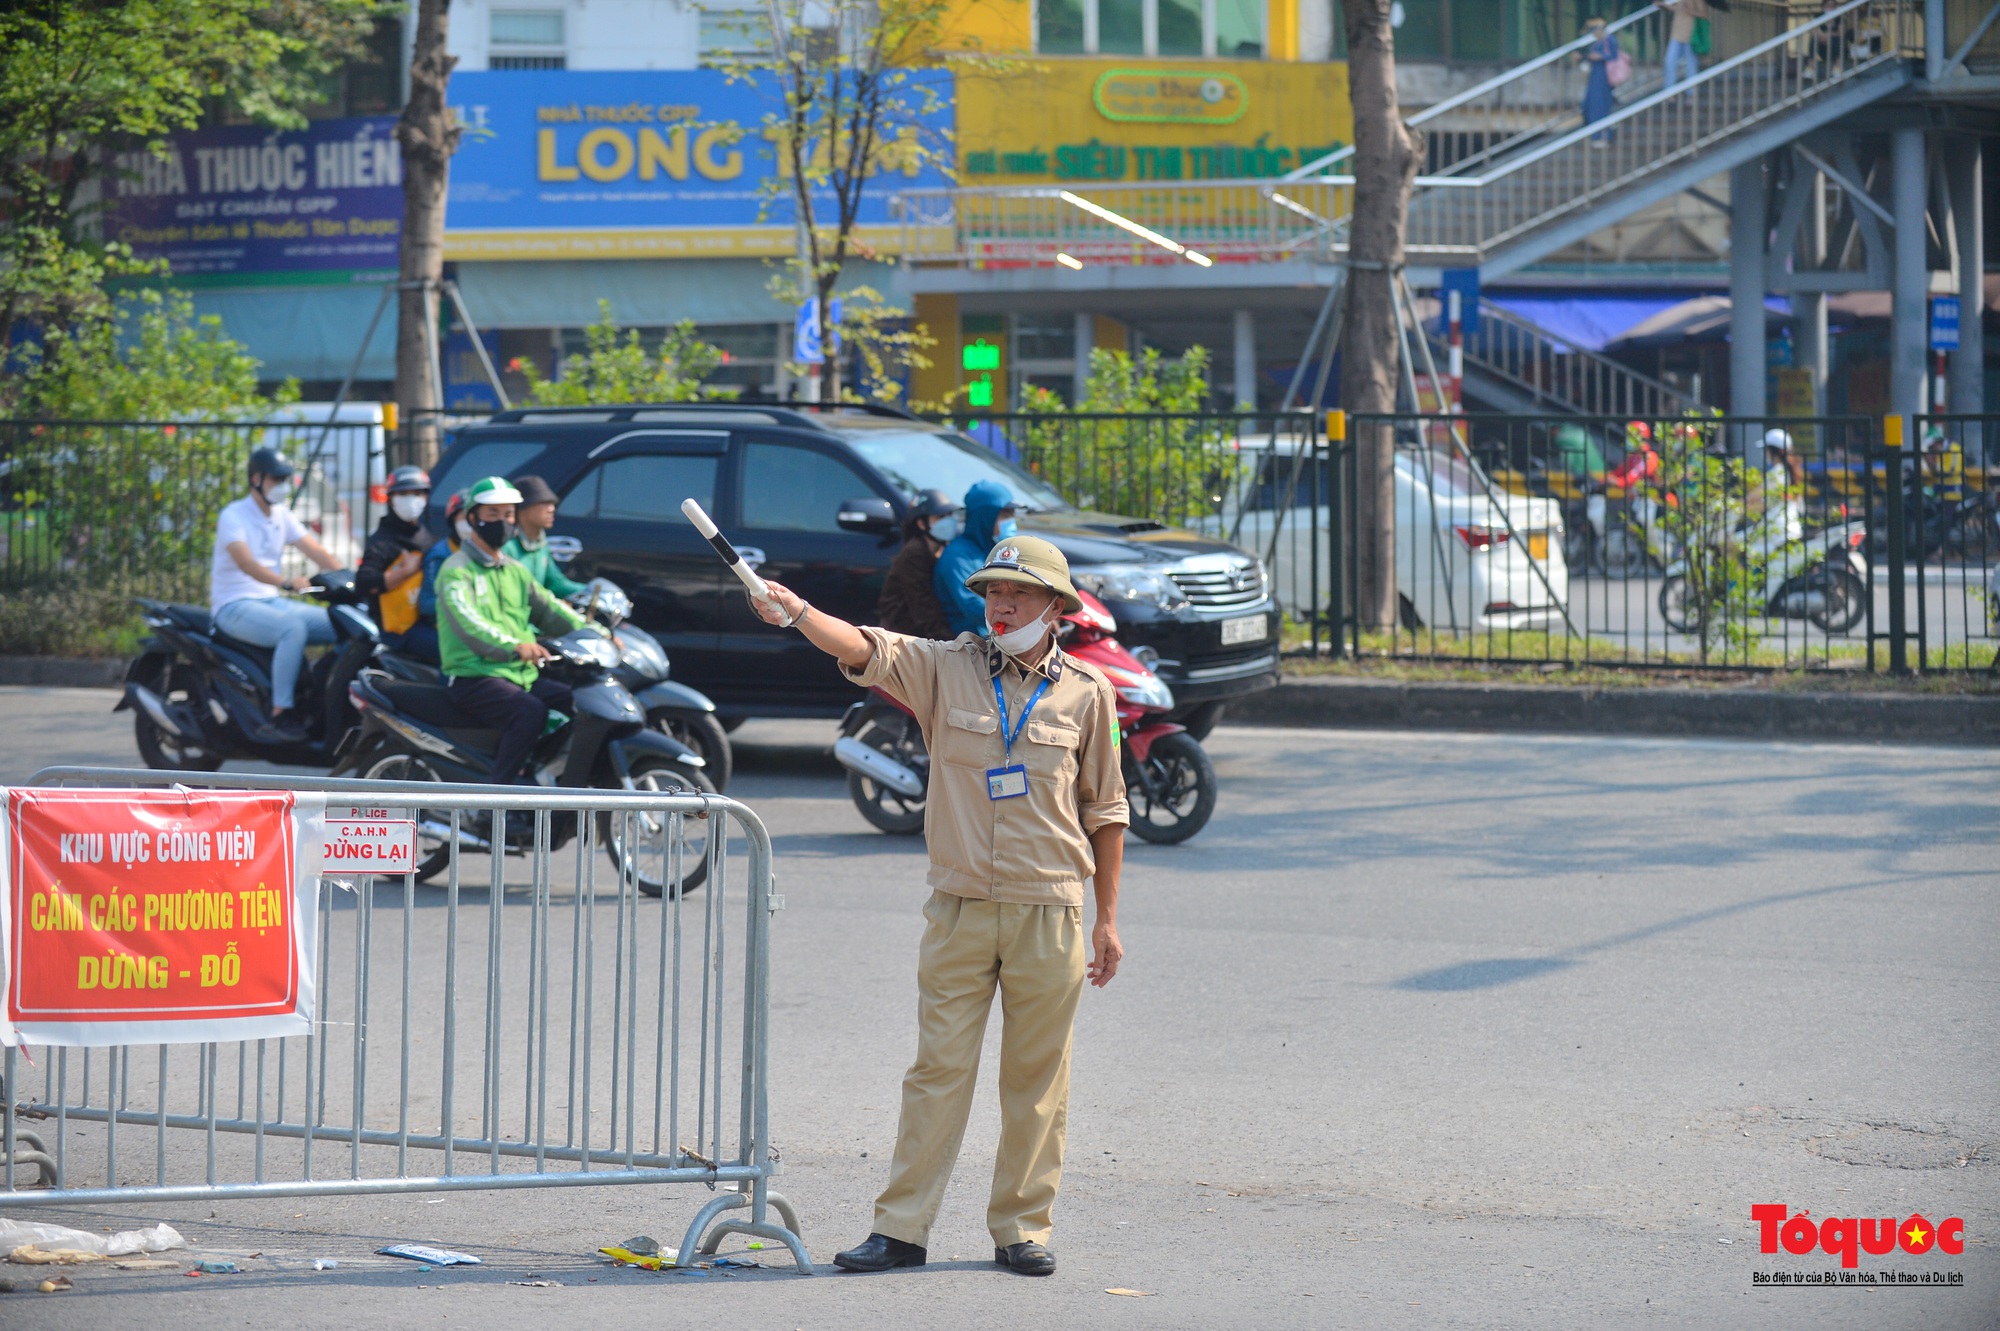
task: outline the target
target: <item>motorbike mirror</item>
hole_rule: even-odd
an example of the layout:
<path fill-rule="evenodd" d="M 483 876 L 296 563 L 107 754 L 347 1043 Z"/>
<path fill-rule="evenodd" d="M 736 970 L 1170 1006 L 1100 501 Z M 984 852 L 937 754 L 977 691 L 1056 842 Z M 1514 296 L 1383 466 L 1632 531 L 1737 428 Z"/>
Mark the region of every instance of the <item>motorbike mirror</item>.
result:
<path fill-rule="evenodd" d="M 897 524 L 894 509 L 888 500 L 877 497 L 843 500 L 837 513 L 837 523 L 843 530 L 872 535 L 889 535 L 896 530 Z"/>

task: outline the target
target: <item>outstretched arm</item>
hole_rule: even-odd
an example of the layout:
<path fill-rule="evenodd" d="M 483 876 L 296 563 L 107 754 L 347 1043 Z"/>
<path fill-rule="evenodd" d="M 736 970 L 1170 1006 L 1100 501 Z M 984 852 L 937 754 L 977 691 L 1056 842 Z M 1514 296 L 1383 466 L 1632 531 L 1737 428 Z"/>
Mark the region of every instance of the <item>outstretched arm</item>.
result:
<path fill-rule="evenodd" d="M 848 622 L 810 607 L 801 597 L 779 583 L 766 579 L 765 585 L 774 603 L 752 600 L 753 610 L 767 623 L 782 625 L 790 621 L 817 647 L 833 657 L 850 670 L 860 670 L 873 658 L 874 650 L 868 638 L 856 627 Z"/>

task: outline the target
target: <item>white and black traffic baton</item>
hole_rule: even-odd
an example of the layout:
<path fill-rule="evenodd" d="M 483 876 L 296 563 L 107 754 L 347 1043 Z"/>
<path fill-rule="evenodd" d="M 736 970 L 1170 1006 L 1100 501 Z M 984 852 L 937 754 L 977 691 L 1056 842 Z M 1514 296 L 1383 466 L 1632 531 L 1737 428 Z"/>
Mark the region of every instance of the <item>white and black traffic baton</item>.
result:
<path fill-rule="evenodd" d="M 682 501 L 681 510 L 702 536 L 708 541 L 747 589 L 752 598 L 765 604 L 776 606 L 763 580 L 743 560 L 740 554 L 724 536 L 695 499 L 689 498 Z"/>

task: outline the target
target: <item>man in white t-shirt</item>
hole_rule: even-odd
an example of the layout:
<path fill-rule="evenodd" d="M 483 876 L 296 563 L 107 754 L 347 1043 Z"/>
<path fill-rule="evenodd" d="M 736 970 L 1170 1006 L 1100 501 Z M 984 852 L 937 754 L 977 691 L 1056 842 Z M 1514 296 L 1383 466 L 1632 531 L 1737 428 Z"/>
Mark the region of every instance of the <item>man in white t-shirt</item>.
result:
<path fill-rule="evenodd" d="M 334 570 L 340 563 L 300 523 L 287 506 L 294 469 L 274 448 L 255 449 L 248 464 L 249 495 L 226 506 L 219 516 L 211 569 L 210 603 L 216 629 L 231 638 L 272 649 L 272 714 L 268 732 L 255 737 L 267 741 L 296 741 L 304 738 L 305 726 L 294 713 L 295 689 L 307 644 L 329 644 L 336 640 L 326 608 L 283 599 L 282 590 L 302 591 L 310 585 L 305 578 L 280 574 L 283 549 L 294 544 L 323 569 Z"/>

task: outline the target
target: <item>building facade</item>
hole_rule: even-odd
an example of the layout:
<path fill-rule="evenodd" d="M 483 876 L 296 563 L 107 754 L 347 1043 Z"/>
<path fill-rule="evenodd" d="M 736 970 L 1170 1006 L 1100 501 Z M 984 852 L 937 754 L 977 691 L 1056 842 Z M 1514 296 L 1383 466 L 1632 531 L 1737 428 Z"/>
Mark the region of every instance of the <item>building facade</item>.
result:
<path fill-rule="evenodd" d="M 1701 76 L 1718 93 L 1745 72 L 1795 88 L 1782 114 L 1716 127 L 1711 150 L 1685 155 L 1648 120 L 1704 94 L 1664 85 L 1665 11 L 1631 9 L 1612 25 L 1634 72 L 1613 98 L 1612 133 L 1578 128 L 1590 76 L 1576 45 L 1584 7 L 1569 0 L 1406 0 L 1398 6 L 1399 91 L 1426 138 L 1425 178 L 1412 212 L 1411 280 L 1427 292 L 1451 269 L 1476 269 L 1496 316 L 1540 331 L 1548 355 L 1593 355 L 1693 402 L 1883 411 L 1911 394 L 1912 310 L 1930 296 L 1957 295 L 1975 348 L 1952 358 L 1953 402 L 1984 401 L 1989 370 L 1979 340 L 1996 184 L 1984 161 L 2000 102 L 2000 26 L 1975 31 L 1985 9 L 1969 0 L 1878 0 L 1845 27 L 1822 21 L 1820 6 L 1740 6 L 1713 14 Z M 1220 401 L 1271 406 L 1283 398 L 1342 256 L 1343 152 L 1352 138 L 1337 0 L 965 0 L 948 21 L 936 68 L 951 171 L 889 173 L 871 184 L 868 251 L 846 275 L 908 309 L 939 344 L 908 388 L 914 399 L 1006 408 L 1031 384 L 1074 395 L 1095 348 L 1211 349 Z M 772 96 L 716 67 L 756 54 L 765 40 L 760 6 L 651 0 L 473 1 L 452 7 L 453 101 L 468 126 L 448 205 L 447 261 L 491 358 L 555 373 L 607 300 L 619 323 L 650 330 L 689 319 L 729 355 L 718 379 L 750 395 L 789 395 L 794 310 L 772 281 L 796 243 L 765 121 Z M 393 315 L 367 335 L 393 260 L 398 170 L 388 126 L 407 53 L 406 22 L 385 24 L 378 59 L 358 65 L 304 136 L 216 126 L 182 145 L 182 180 L 139 181 L 125 221 L 268 366 L 322 396 L 353 370 L 362 396 L 387 395 Z M 1588 168 L 1637 153 L 1625 179 L 1483 235 L 1461 235 L 1466 201 L 1575 158 Z M 465 411 L 492 405 L 467 329 L 453 326 L 444 348 L 448 404 Z M 1474 406 L 1572 408 L 1497 369 L 1468 377 Z M 1892 240 L 1897 207 L 1933 238 L 1915 257 Z"/>

